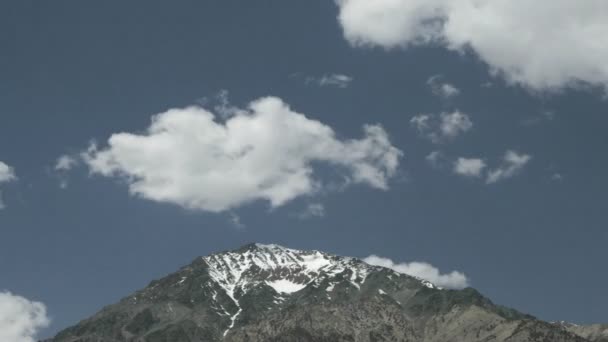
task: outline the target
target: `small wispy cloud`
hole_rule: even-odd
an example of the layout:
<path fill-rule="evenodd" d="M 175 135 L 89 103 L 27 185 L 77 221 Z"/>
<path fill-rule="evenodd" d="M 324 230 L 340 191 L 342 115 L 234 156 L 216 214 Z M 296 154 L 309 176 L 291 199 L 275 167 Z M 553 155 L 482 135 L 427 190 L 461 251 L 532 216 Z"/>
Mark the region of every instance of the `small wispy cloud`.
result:
<path fill-rule="evenodd" d="M 81 157 L 77 155 L 64 154 L 57 158 L 54 165 L 53 170 L 54 176 L 58 178 L 60 188 L 64 189 L 68 187 L 69 182 L 68 177 L 68 173 L 82 162 Z"/>
<path fill-rule="evenodd" d="M 438 114 L 420 114 L 415 116 L 410 120 L 410 124 L 417 130 L 420 135 L 426 137 L 436 144 L 451 140 L 467 132 L 473 128 L 473 123 L 468 114 L 456 110 L 453 112 L 445 112 Z"/>
<path fill-rule="evenodd" d="M 434 95 L 443 99 L 449 99 L 457 96 L 462 92 L 457 87 L 450 83 L 444 81 L 442 75 L 434 75 L 428 79 L 426 83 L 430 88 Z"/>
<path fill-rule="evenodd" d="M 431 166 L 435 168 L 439 168 L 445 165 L 447 159 L 443 152 L 439 151 L 440 150 L 436 150 L 431 152 L 425 157 L 425 159 Z"/>
<path fill-rule="evenodd" d="M 241 220 L 240 216 L 235 213 L 231 212 L 230 214 L 229 212 L 229 221 L 235 228 L 239 229 L 243 229 L 246 227 L 244 223 Z"/>
<path fill-rule="evenodd" d="M 460 157 L 462 158 L 458 158 L 454 164 L 453 171 L 457 174 L 468 177 L 480 177 L 482 174 L 482 172 L 486 166 L 486 163 L 482 159 L 476 158 L 464 158 Z"/>
<path fill-rule="evenodd" d="M 524 126 L 534 126 L 542 123 L 545 122 L 553 121 L 555 118 L 555 112 L 549 110 L 545 110 L 535 115 L 525 118 L 520 122 Z"/>
<path fill-rule="evenodd" d="M 345 88 L 349 86 L 354 79 L 353 77 L 341 74 L 331 74 L 327 75 L 322 75 L 317 81 L 320 86 L 334 86 L 340 88 Z"/>
<path fill-rule="evenodd" d="M 58 171 L 68 171 L 70 170 L 78 164 L 78 160 L 74 157 L 69 155 L 63 155 L 58 158 L 57 158 L 54 169 Z"/>
<path fill-rule="evenodd" d="M 302 219 L 320 218 L 325 216 L 325 208 L 323 204 L 319 203 L 310 203 L 301 213 L 296 216 L 301 219 Z"/>
<path fill-rule="evenodd" d="M 508 150 L 505 154 L 503 158 L 502 165 L 497 168 L 490 171 L 487 176 L 486 183 L 491 184 L 510 178 L 518 174 L 531 159 L 532 158 L 530 155 L 516 152 L 512 150 Z"/>
<path fill-rule="evenodd" d="M 475 178 L 485 178 L 485 184 L 493 184 L 513 177 L 522 172 L 523 168 L 527 165 L 533 156 L 526 154 L 517 152 L 513 150 L 507 150 L 498 166 L 494 168 L 490 169 L 484 159 L 480 158 L 468 158 L 458 157 L 453 163 L 452 171 L 456 174 L 464 177 Z M 553 178 L 556 180 L 562 175 L 554 174 Z"/>
<path fill-rule="evenodd" d="M 225 89 L 221 89 L 215 94 L 211 96 L 207 96 L 197 99 L 196 103 L 201 106 L 207 108 L 212 108 L 219 117 L 225 120 L 237 115 L 240 110 L 239 108 L 231 104 L 229 99 L 230 95 L 229 91 Z"/>
<path fill-rule="evenodd" d="M 321 87 L 326 87 L 345 88 L 349 87 L 354 80 L 355 79 L 351 76 L 343 74 L 335 73 L 324 74 L 319 76 L 305 75 L 301 73 L 296 73 L 291 76 L 303 80 L 304 84 L 309 85 L 313 85 Z"/>

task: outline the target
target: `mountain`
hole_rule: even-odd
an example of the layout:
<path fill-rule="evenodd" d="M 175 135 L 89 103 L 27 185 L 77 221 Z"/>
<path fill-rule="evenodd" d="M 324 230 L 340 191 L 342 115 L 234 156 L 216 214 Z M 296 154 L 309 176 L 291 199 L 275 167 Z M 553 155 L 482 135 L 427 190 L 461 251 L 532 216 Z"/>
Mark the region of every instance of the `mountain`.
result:
<path fill-rule="evenodd" d="M 588 339 L 595 342 L 608 342 L 608 324 L 579 325 L 566 322 L 558 322 L 553 324 L 555 324 L 561 327 L 566 330 Z"/>
<path fill-rule="evenodd" d="M 105 308 L 93 316 L 60 332 L 51 342 L 162 342 L 229 341 L 267 342 L 290 341 L 298 342 L 381 341 L 463 342 L 500 341 L 587 342 L 591 340 L 578 335 L 576 330 L 561 325 L 540 321 L 531 316 L 494 304 L 474 289 L 454 290 L 441 289 L 426 281 L 385 268 L 369 265 L 358 259 L 333 255 L 317 251 L 301 251 L 274 245 L 250 244 L 237 249 L 198 258 L 190 264 Z"/>

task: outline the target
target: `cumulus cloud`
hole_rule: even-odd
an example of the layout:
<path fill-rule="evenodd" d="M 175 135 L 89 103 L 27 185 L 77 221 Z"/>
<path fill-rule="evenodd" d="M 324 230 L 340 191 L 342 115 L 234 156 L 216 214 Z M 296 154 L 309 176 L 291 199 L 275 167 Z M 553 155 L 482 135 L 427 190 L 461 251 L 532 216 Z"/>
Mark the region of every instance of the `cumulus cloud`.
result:
<path fill-rule="evenodd" d="M 225 211 L 256 200 L 267 200 L 272 207 L 278 207 L 300 196 L 314 194 L 323 188 L 323 182 L 317 175 L 316 168 L 320 165 L 328 165 L 350 184 L 364 184 L 377 189 L 388 190 L 388 180 L 396 174 L 402 152 L 392 145 L 385 130 L 380 125 L 364 125 L 364 137 L 358 139 L 340 140 L 329 126 L 294 111 L 278 97 L 265 97 L 250 103 L 247 109 L 240 109 L 224 121 L 218 121 L 213 113 L 200 107 L 175 109 L 153 116 L 151 124 L 144 133 L 116 133 L 109 138 L 106 147 L 91 146 L 82 156 L 92 173 L 108 177 L 120 177 L 127 182 L 131 194 L 159 202 L 173 203 L 188 208 L 216 212 Z"/>
<path fill-rule="evenodd" d="M 517 152 L 512 150 L 508 150 L 503 157 L 503 161 L 501 166 L 495 169 L 491 170 L 488 174 L 486 181 L 489 184 L 495 183 L 512 177 L 518 174 L 531 159 L 532 157 L 526 154 L 521 154 Z"/>
<path fill-rule="evenodd" d="M 583 83 L 606 87 L 608 82 L 608 22 L 605 18 L 608 13 L 608 2 L 604 0 L 573 1 L 569 0 L 548 0 L 526 1 L 500 0 L 484 1 L 470 0 L 335 0 L 339 7 L 338 19 L 346 39 L 354 46 L 379 46 L 387 49 L 404 48 L 420 45 L 442 46 L 449 50 L 464 53 L 472 52 L 488 65 L 491 73 L 502 76 L 510 84 L 520 84 L 533 90 L 554 90 Z"/>
<path fill-rule="evenodd" d="M 455 161 L 453 171 L 457 174 L 468 177 L 480 177 L 482 174 L 482 172 L 486 166 L 486 163 L 482 159 L 474 158 L 464 158 L 460 157 Z"/>
<path fill-rule="evenodd" d="M 432 93 L 443 99 L 447 99 L 458 96 L 460 94 L 460 90 L 455 86 L 447 82 L 443 81 L 443 77 L 440 75 L 436 75 L 431 77 L 427 80 L 427 84 L 431 89 Z"/>
<path fill-rule="evenodd" d="M 439 269 L 428 263 L 424 262 L 409 262 L 397 263 L 388 258 L 380 257 L 375 255 L 371 255 L 363 259 L 368 264 L 392 269 L 397 272 L 416 277 L 430 282 L 437 286 L 444 288 L 457 289 L 461 289 L 469 286 L 469 281 L 467 277 L 464 273 L 457 271 L 442 274 Z"/>
<path fill-rule="evenodd" d="M 39 329 L 46 327 L 50 322 L 46 312 L 46 307 L 41 303 L 32 301 L 3 290 L 0 294 L 0 341 L 21 342 L 32 342 L 36 341 L 36 335 Z"/>
<path fill-rule="evenodd" d="M 328 86 L 340 88 L 346 88 L 353 82 L 354 78 L 350 76 L 342 74 L 326 74 L 319 77 L 309 76 L 305 77 L 304 80 L 306 84 L 312 84 L 317 85 L 321 87 L 326 87 Z"/>
<path fill-rule="evenodd" d="M 0 162 L 0 184 L 5 183 L 11 182 L 17 179 L 14 169 L 5 163 L 1 161 Z M 2 194 L 0 191 L 0 210 L 4 209 L 6 207 L 5 206 L 4 202 L 2 198 Z"/>
<path fill-rule="evenodd" d="M 472 129 L 473 125 L 472 121 L 468 115 L 459 111 L 455 111 L 450 113 L 446 112 L 440 113 L 439 115 L 433 114 L 420 114 L 413 117 L 410 121 L 410 123 L 421 135 L 426 137 L 434 143 L 439 143 L 451 140 L 464 133 Z"/>

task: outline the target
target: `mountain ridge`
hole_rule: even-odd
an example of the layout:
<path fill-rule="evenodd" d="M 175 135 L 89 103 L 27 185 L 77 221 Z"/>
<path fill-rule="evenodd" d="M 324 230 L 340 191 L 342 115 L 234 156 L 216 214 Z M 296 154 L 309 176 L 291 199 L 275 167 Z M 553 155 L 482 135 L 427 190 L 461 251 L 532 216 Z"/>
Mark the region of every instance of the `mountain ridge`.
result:
<path fill-rule="evenodd" d="M 60 332 L 50 342 L 128 342 L 252 341 L 533 341 L 604 341 L 584 338 L 575 331 L 562 326 L 541 321 L 532 316 L 495 304 L 472 287 L 461 290 L 440 289 L 429 282 L 382 267 L 370 265 L 357 258 L 339 256 L 314 250 L 297 250 L 273 244 L 250 243 L 239 248 L 196 258 L 192 263 L 165 277 L 151 282 L 147 287 L 104 308 L 93 316 Z"/>

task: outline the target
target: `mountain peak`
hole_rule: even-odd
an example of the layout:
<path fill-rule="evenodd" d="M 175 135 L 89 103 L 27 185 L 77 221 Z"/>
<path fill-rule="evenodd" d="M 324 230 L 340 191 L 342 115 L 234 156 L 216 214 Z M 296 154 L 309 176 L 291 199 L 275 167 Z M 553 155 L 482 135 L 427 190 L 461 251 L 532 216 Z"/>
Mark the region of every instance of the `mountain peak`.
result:
<path fill-rule="evenodd" d="M 94 316 L 60 333 L 53 342 L 99 341 L 172 341 L 176 342 L 205 341 L 390 341 L 484 341 L 493 336 L 517 336 L 511 341 L 531 341 L 530 336 L 542 336 L 552 341 L 577 342 L 582 341 L 551 325 L 514 311 L 497 306 L 474 290 L 441 290 L 422 280 L 381 267 L 370 265 L 356 258 L 339 256 L 314 250 L 297 250 L 274 244 L 251 243 L 237 249 L 209 255 L 201 258 L 162 279 L 151 282 L 149 286 L 104 309 Z M 458 339 L 441 335 L 441 331 L 460 334 Z"/>
<path fill-rule="evenodd" d="M 248 251 L 259 250 L 264 250 L 272 252 L 291 251 L 298 251 L 298 250 L 290 248 L 277 244 L 267 244 L 255 242 L 251 242 L 229 251 L 239 253 Z M 213 254 L 221 254 L 222 252 L 218 253 Z"/>
<path fill-rule="evenodd" d="M 360 260 L 348 257 L 341 257 L 313 250 L 297 250 L 274 244 L 251 243 L 232 251 L 214 254 L 201 258 L 207 263 L 212 278 L 219 284 L 244 283 L 250 281 L 252 277 L 258 280 L 288 280 L 301 284 L 313 281 L 320 277 L 324 277 L 348 270 L 356 274 L 353 278 L 360 278 L 360 282 L 365 280 L 365 275 L 373 266 L 367 264 Z M 355 282 L 356 286 L 361 285 Z"/>
<path fill-rule="evenodd" d="M 210 255 L 202 258 L 208 266 L 208 272 L 213 283 L 217 286 L 230 298 L 237 310 L 231 313 L 231 324 L 224 332 L 224 336 L 233 328 L 242 310 L 239 300 L 250 292 L 258 290 L 260 286 L 272 288 L 274 295 L 273 303 L 277 304 L 285 300 L 285 297 L 300 291 L 309 286 L 318 287 L 325 281 L 328 288 L 332 285 L 326 281 L 340 275 L 353 286 L 359 289 L 370 271 L 374 267 L 354 258 L 336 256 L 314 250 L 310 251 L 292 249 L 273 244 L 250 243 L 235 250 Z"/>

